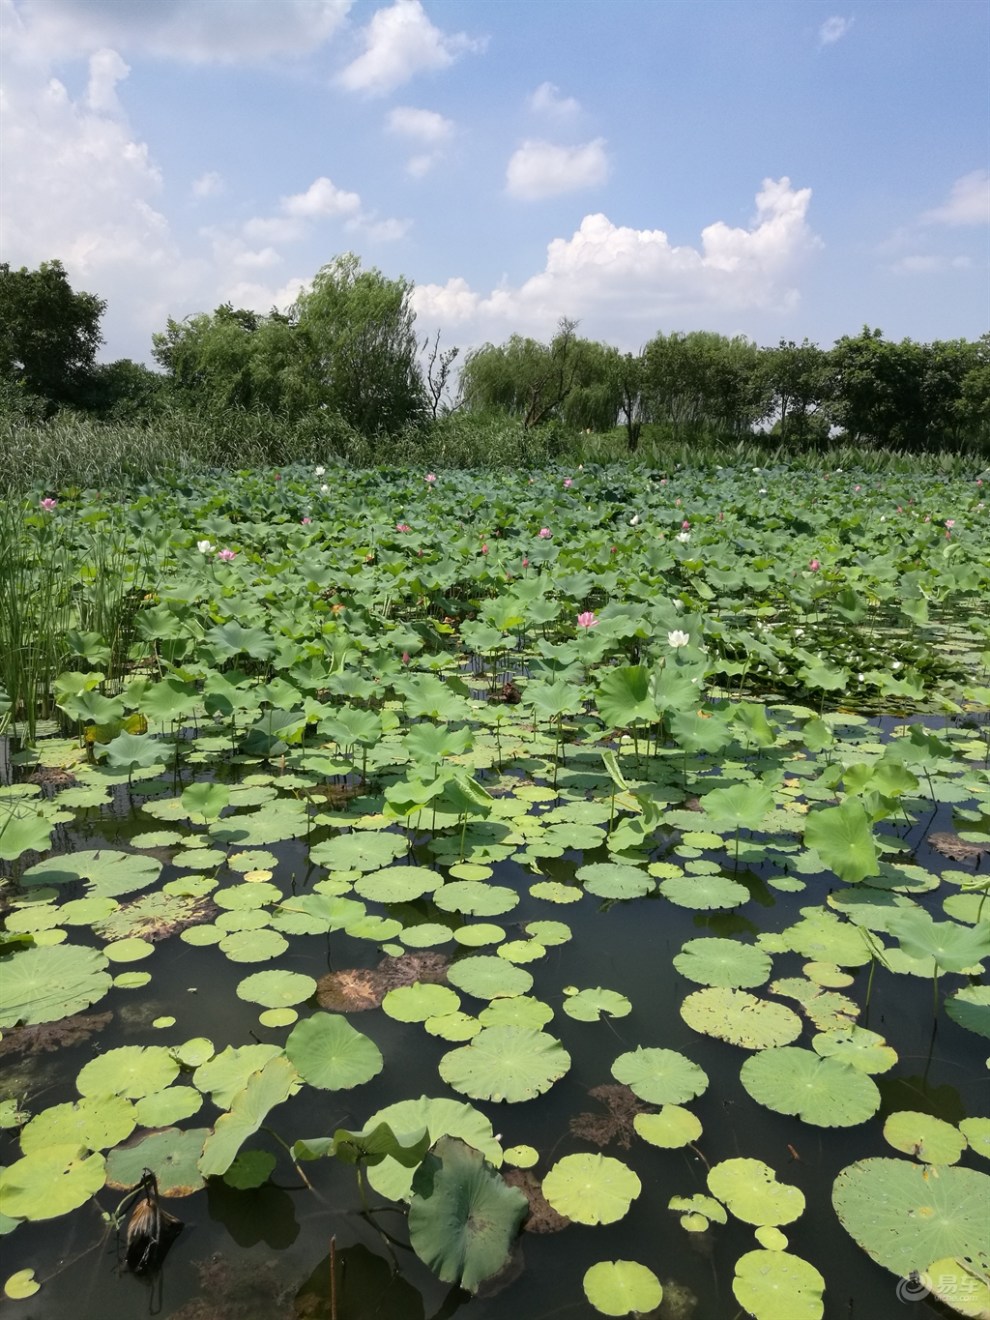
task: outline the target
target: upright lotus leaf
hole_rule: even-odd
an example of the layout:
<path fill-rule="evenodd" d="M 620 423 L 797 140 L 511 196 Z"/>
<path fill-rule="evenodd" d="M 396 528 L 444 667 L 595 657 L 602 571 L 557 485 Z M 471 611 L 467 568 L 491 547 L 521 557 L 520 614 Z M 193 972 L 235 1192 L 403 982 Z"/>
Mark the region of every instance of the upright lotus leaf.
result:
<path fill-rule="evenodd" d="M 82 1205 L 103 1186 L 106 1170 L 105 1159 L 101 1153 L 90 1154 L 86 1148 L 72 1142 L 46 1146 L 14 1162 L 0 1172 L 0 1213 L 12 1220 L 44 1221 L 66 1214 Z"/>
<path fill-rule="evenodd" d="M 629 1260 L 601 1261 L 585 1272 L 583 1283 L 584 1292 L 592 1306 L 601 1314 L 614 1317 L 652 1312 L 659 1306 L 663 1296 L 663 1289 L 655 1274 L 645 1266 Z"/>
<path fill-rule="evenodd" d="M 736 1263 L 732 1288 L 737 1301 L 756 1320 L 820 1320 L 824 1313 L 823 1296 L 826 1282 L 819 1271 L 806 1261 L 783 1250 L 760 1250 L 745 1253 Z"/>
<path fill-rule="evenodd" d="M 95 949 L 67 944 L 19 949 L 4 960 L 0 977 L 0 1028 L 53 1022 L 77 1013 L 97 1002 L 110 990 L 111 982 L 106 957 Z"/>
<path fill-rule="evenodd" d="M 383 1068 L 382 1054 L 372 1040 L 354 1028 L 341 1015 L 318 1012 L 296 1024 L 285 1043 L 286 1054 L 304 1080 L 314 1087 L 326 1090 L 342 1090 L 363 1084 L 378 1074 Z"/>
<path fill-rule="evenodd" d="M 952 921 L 938 922 L 922 909 L 914 908 L 890 913 L 885 927 L 899 942 L 904 950 L 913 957 L 933 959 L 940 970 L 948 972 L 961 972 L 979 968 L 982 960 L 990 956 L 990 923 L 984 922 L 975 927 L 967 927 Z"/>
<path fill-rule="evenodd" d="M 806 1122 L 823 1127 L 846 1127 L 865 1122 L 880 1106 L 880 1093 L 872 1079 L 864 1073 L 834 1058 L 823 1058 L 811 1051 L 797 1046 L 786 1046 L 765 1050 L 747 1059 L 742 1066 L 740 1078 L 746 1090 L 756 1101 L 777 1112 L 797 1116 Z"/>
<path fill-rule="evenodd" d="M 246 654 L 255 659 L 268 660 L 274 656 L 276 649 L 276 642 L 261 628 L 245 628 L 235 620 L 229 620 L 224 625 L 214 627 L 206 632 L 204 641 L 218 660 L 224 660 L 238 654 Z"/>
<path fill-rule="evenodd" d="M 240 1047 L 227 1047 L 214 1056 L 209 1042 L 205 1042 L 203 1053 L 209 1045 L 205 1060 L 197 1064 L 195 1050 L 187 1060 L 183 1053 L 185 1046 L 174 1052 L 188 1066 L 194 1067 L 193 1082 L 197 1089 L 210 1096 L 214 1104 L 223 1109 L 229 1108 L 235 1095 L 243 1089 L 252 1073 L 260 1071 L 269 1060 L 283 1053 L 279 1046 L 271 1044 L 256 1044 Z"/>
<path fill-rule="evenodd" d="M 596 693 L 596 704 L 600 715 L 607 728 L 614 729 L 643 723 L 652 724 L 660 718 L 660 713 L 654 700 L 651 670 L 645 665 L 629 665 L 613 668 L 600 684 Z"/>
<path fill-rule="evenodd" d="M 101 754 L 112 769 L 126 771 L 130 773 L 135 770 L 166 765 L 172 754 L 171 750 L 156 738 L 147 734 L 133 734 L 125 731 L 119 734 L 103 747 Z"/>
<path fill-rule="evenodd" d="M 462 754 L 472 746 L 472 733 L 466 725 L 452 731 L 446 723 L 437 725 L 423 723 L 412 726 L 405 735 L 404 744 L 414 764 L 433 766 L 438 764 L 446 758 Z"/>
<path fill-rule="evenodd" d="M 804 839 L 806 846 L 815 850 L 826 866 L 841 879 L 849 883 L 861 882 L 866 877 L 879 875 L 880 867 L 869 815 L 859 798 L 846 798 L 839 806 L 818 809 L 810 813 L 806 819 Z"/>
<path fill-rule="evenodd" d="M 945 1008 L 949 1017 L 959 1025 L 982 1036 L 990 1038 L 990 986 L 982 985 L 971 985 L 964 987 L 945 1000 Z"/>
<path fill-rule="evenodd" d="M 640 1178 L 619 1159 L 599 1154 L 579 1153 L 566 1156 L 556 1162 L 543 1179 L 542 1189 L 544 1197 L 557 1212 L 578 1223 L 592 1225 L 613 1223 L 623 1218 L 641 1190 Z"/>
<path fill-rule="evenodd" d="M 707 1074 L 697 1065 L 680 1053 L 666 1049 L 637 1047 L 634 1051 L 623 1053 L 614 1060 L 611 1071 L 616 1080 L 630 1087 L 640 1099 L 653 1104 L 683 1104 L 704 1092 L 709 1084 Z"/>
<path fill-rule="evenodd" d="M 465 1045 L 444 1055 L 439 1064 L 440 1075 L 454 1089 L 473 1098 L 494 1101 L 521 1102 L 545 1093 L 570 1067 L 570 1057 L 559 1041 L 548 1034 L 531 1028 L 511 1026 L 485 1027 Z"/>
<path fill-rule="evenodd" d="M 207 1177 L 226 1173 L 245 1140 L 261 1126 L 270 1110 L 287 1099 L 299 1089 L 300 1077 L 288 1059 L 280 1055 L 266 1062 L 260 1071 L 251 1075 L 244 1089 L 234 1097 L 230 1110 L 218 1119 L 214 1131 L 206 1140 L 199 1162 L 200 1171 Z"/>
<path fill-rule="evenodd" d="M 404 676 L 393 684 L 396 691 L 404 698 L 406 714 L 413 719 L 423 717 L 445 721 L 467 719 L 470 715 L 470 706 L 465 698 L 469 695 L 469 688 L 460 680 L 452 677 L 444 681 L 433 675 Z"/>
<path fill-rule="evenodd" d="M 978 1259 L 986 1250 L 987 1206 L 990 1202 L 990 1175 L 958 1165 L 928 1165 L 894 1158 L 878 1157 L 863 1159 L 844 1168 L 833 1183 L 832 1202 L 842 1226 L 874 1261 L 904 1278 L 929 1270 L 933 1263 L 946 1257 Z"/>
<path fill-rule="evenodd" d="M 774 1170 L 760 1160 L 748 1158 L 731 1158 L 723 1161 L 709 1169 L 707 1180 L 709 1191 L 726 1206 L 735 1217 L 754 1225 L 777 1225 L 790 1223 L 799 1218 L 805 1209 L 805 1197 L 799 1188 L 778 1182 Z"/>
<path fill-rule="evenodd" d="M 157 1179 L 159 1192 L 165 1198 L 189 1196 L 204 1187 L 204 1179 L 198 1167 L 205 1141 L 211 1132 L 205 1128 L 180 1130 L 170 1127 L 110 1151 L 107 1162 L 107 1185 L 117 1190 L 129 1190 L 137 1185 L 145 1168 L 151 1169 Z"/>
<path fill-rule="evenodd" d="M 446 1098 L 421 1096 L 415 1099 L 401 1100 L 380 1110 L 367 1119 L 366 1131 L 382 1123 L 387 1124 L 405 1146 L 417 1141 L 425 1129 L 436 1139 L 442 1136 L 455 1136 L 482 1153 L 490 1164 L 498 1168 L 503 1162 L 502 1148 L 489 1120 L 483 1113 L 467 1103 Z M 368 1170 L 368 1181 L 381 1195 L 396 1201 L 408 1200 L 411 1193 L 412 1175 L 410 1169 L 389 1157 Z"/>
<path fill-rule="evenodd" d="M 230 793 L 225 784 L 199 782 L 186 787 L 181 796 L 181 803 L 194 824 L 206 823 L 217 819 L 230 800 Z"/>
<path fill-rule="evenodd" d="M 511 1247 L 530 1205 L 525 1195 L 517 1188 L 509 1187 L 479 1152 L 455 1137 L 441 1137 L 414 1176 L 408 1218 L 410 1244 L 418 1257 L 445 1282 L 456 1283 L 473 1294 L 486 1279 L 498 1273 L 507 1261 Z"/>
<path fill-rule="evenodd" d="M 46 852 L 51 845 L 51 839 L 55 826 L 42 812 L 29 811 L 21 809 L 8 813 L 0 822 L 0 860 L 15 861 L 27 851 Z"/>
<path fill-rule="evenodd" d="M 387 1159 L 393 1160 L 405 1168 L 412 1169 L 421 1163 L 432 1142 L 429 1132 L 425 1129 L 408 1137 L 397 1136 L 387 1122 L 380 1122 L 356 1133 L 342 1128 L 336 1130 L 331 1138 L 301 1139 L 292 1144 L 293 1159 L 311 1160 L 327 1156 L 335 1157 L 349 1164 L 374 1166 Z"/>

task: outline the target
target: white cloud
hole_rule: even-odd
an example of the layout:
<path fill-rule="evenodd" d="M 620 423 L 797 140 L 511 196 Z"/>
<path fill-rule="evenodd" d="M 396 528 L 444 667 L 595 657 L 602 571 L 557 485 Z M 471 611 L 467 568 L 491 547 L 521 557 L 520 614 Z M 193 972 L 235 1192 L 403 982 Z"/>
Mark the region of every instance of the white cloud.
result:
<path fill-rule="evenodd" d="M 463 53 L 481 49 L 484 44 L 461 33 L 447 35 L 431 23 L 419 0 L 396 0 L 391 7 L 377 10 L 364 32 L 365 51 L 342 71 L 338 80 L 347 90 L 375 95 L 384 94 L 405 83 L 418 73 L 435 71 L 448 67 Z"/>
<path fill-rule="evenodd" d="M 208 171 L 199 176 L 193 183 L 192 188 L 193 196 L 200 199 L 222 195 L 226 191 L 226 186 L 222 177 L 217 171 Z"/>
<path fill-rule="evenodd" d="M 530 109 L 539 114 L 546 114 L 559 119 L 567 119 L 576 116 L 581 110 L 580 104 L 575 98 L 561 96 L 559 88 L 551 82 L 545 80 L 528 98 Z"/>
<path fill-rule="evenodd" d="M 778 311 L 794 308 L 800 296 L 793 280 L 800 264 L 822 244 L 806 223 L 811 189 L 794 189 L 787 178 L 765 181 L 756 199 L 756 211 L 749 229 L 733 228 L 719 220 L 703 229 L 699 246 L 673 246 L 663 231 L 616 226 L 604 214 L 588 214 L 571 238 L 556 238 L 548 244 L 545 268 L 515 288 L 505 285 L 481 296 L 461 278 L 415 287 L 413 304 L 425 324 L 457 325 L 477 342 L 514 332 L 548 335 L 563 315 L 581 320 L 583 333 L 635 348 L 665 321 L 682 328 L 689 323 L 735 329 L 740 311 Z"/>
<path fill-rule="evenodd" d="M 904 257 L 892 265 L 891 269 L 897 273 L 916 274 L 937 274 L 952 270 L 963 270 L 972 268 L 972 260 L 966 256 L 947 257 L 943 255 L 913 254 Z"/>
<path fill-rule="evenodd" d="M 89 60 L 89 79 L 86 92 L 86 105 L 88 109 L 97 113 L 114 114 L 120 112 L 120 105 L 116 93 L 116 84 L 127 77 L 130 71 L 129 67 L 115 50 L 104 48 L 93 53 Z"/>
<path fill-rule="evenodd" d="M 834 44 L 847 35 L 855 19 L 838 16 L 831 16 L 821 26 L 818 33 L 819 43 L 824 46 Z"/>
<path fill-rule="evenodd" d="M 284 215 L 294 218 L 311 219 L 352 216 L 360 212 L 361 201 L 358 194 L 340 189 L 327 177 L 321 176 L 315 180 L 305 192 L 281 199 L 280 208 Z"/>
<path fill-rule="evenodd" d="M 601 184 L 608 176 L 608 163 L 604 139 L 598 138 L 588 143 L 573 147 L 565 147 L 539 140 L 527 140 L 514 152 L 507 166 L 506 189 L 511 196 L 526 200 L 535 200 Z"/>
<path fill-rule="evenodd" d="M 959 178 L 952 186 L 948 200 L 944 204 L 925 213 L 922 217 L 923 223 L 953 226 L 978 226 L 990 224 L 990 171 L 977 169 Z"/>
<path fill-rule="evenodd" d="M 9 6 L 16 9 L 25 37 L 37 51 L 52 59 L 75 57 L 106 45 L 191 62 L 253 62 L 310 53 L 326 43 L 344 21 L 353 0 L 262 0 L 248 5 L 242 0 L 22 0 Z"/>
<path fill-rule="evenodd" d="M 454 122 L 435 111 L 402 106 L 391 110 L 386 121 L 389 132 L 429 145 L 438 145 L 450 139 L 454 131 Z"/>

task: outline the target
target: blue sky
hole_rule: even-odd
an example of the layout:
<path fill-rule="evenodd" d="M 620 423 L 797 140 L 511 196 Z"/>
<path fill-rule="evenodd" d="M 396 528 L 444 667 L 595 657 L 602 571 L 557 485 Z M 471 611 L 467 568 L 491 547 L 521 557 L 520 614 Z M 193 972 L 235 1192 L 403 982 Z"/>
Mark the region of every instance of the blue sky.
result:
<path fill-rule="evenodd" d="M 0 0 L 0 259 L 20 267 L 59 257 L 74 284 L 107 299 L 104 358 L 149 359 L 152 331 L 225 301 L 263 311 L 287 305 L 323 264 L 344 251 L 414 284 L 418 328 L 464 348 L 518 332 L 548 338 L 561 316 L 579 320 L 581 334 L 635 350 L 659 331 L 711 329 L 769 343 L 807 337 L 825 346 L 868 323 L 892 338 L 976 338 L 990 327 L 990 5 L 981 0 L 786 0 L 182 0 Z"/>

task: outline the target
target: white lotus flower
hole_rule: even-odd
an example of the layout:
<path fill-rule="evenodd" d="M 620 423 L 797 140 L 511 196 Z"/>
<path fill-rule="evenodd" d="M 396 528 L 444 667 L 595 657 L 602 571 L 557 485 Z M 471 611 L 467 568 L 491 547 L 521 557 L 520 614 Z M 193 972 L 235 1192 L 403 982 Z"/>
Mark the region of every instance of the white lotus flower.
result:
<path fill-rule="evenodd" d="M 329 494 L 329 485 L 324 483 L 320 488 L 320 493 L 324 495 Z"/>
<path fill-rule="evenodd" d="M 683 647 L 688 645 L 690 641 L 690 634 L 678 629 L 668 632 L 667 636 L 668 644 L 675 649 Z"/>
<path fill-rule="evenodd" d="M 630 526 L 634 527 L 638 525 L 640 520 L 638 514 L 636 514 L 630 519 L 629 524 Z"/>
<path fill-rule="evenodd" d="M 690 541 L 690 532 L 686 531 L 677 532 L 676 540 L 682 543 L 686 543 Z"/>
<path fill-rule="evenodd" d="M 214 547 L 208 539 L 205 539 L 197 541 L 196 546 L 197 550 L 204 555 L 213 552 Z"/>
<path fill-rule="evenodd" d="M 314 475 L 317 477 L 322 477 L 325 473 L 326 470 L 324 466 L 317 466 L 314 470 Z"/>

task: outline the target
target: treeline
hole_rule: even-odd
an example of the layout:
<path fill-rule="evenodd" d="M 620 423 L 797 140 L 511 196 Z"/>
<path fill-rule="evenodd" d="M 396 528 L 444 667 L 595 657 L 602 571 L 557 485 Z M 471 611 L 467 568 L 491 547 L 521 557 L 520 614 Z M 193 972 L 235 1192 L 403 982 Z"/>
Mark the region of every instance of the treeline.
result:
<path fill-rule="evenodd" d="M 43 421 L 66 411 L 110 422 L 147 424 L 178 416 L 229 430 L 232 418 L 323 444 L 328 457 L 363 452 L 370 444 L 401 439 L 406 450 L 414 433 L 454 427 L 480 435 L 501 419 L 522 433 L 603 434 L 621 428 L 624 452 L 637 455 L 645 438 L 680 443 L 775 438 L 794 450 L 826 448 L 835 441 L 904 452 L 990 451 L 990 334 L 975 341 L 893 342 L 869 327 L 824 349 L 807 340 L 760 348 L 747 339 L 708 332 L 657 334 L 635 355 L 579 336 L 576 323 L 564 320 L 548 343 L 515 334 L 501 345 L 485 344 L 458 362 L 458 350 L 416 337 L 409 282 L 364 269 L 350 253 L 323 267 L 287 313 L 260 314 L 228 305 L 168 325 L 152 338 L 156 371 L 128 360 L 97 364 L 105 302 L 91 294 L 72 290 L 60 261 L 44 262 L 37 271 L 0 266 L 0 412 L 23 421 Z"/>

